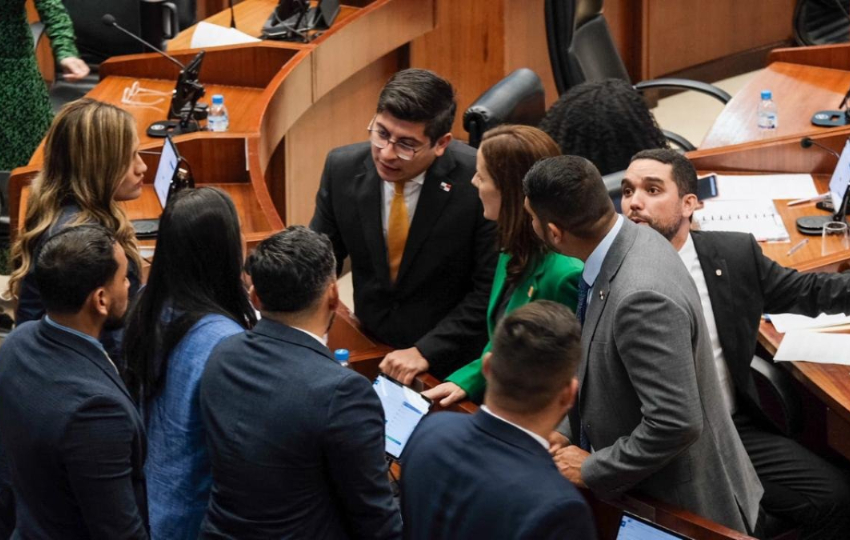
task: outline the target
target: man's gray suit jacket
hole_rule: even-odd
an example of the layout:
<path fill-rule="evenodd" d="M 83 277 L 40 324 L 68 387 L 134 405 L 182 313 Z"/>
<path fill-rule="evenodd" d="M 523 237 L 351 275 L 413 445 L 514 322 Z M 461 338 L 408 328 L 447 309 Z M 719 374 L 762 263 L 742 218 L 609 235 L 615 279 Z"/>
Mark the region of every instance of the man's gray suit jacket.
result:
<path fill-rule="evenodd" d="M 579 368 L 579 417 L 594 451 L 581 468 L 583 479 L 595 494 L 606 499 L 634 489 L 742 532 L 754 530 L 763 489 L 724 406 L 699 297 L 694 282 L 669 242 L 654 230 L 625 221 L 606 256 L 594 285 L 582 331 L 584 358 Z M 575 429 L 572 441 L 579 441 Z"/>

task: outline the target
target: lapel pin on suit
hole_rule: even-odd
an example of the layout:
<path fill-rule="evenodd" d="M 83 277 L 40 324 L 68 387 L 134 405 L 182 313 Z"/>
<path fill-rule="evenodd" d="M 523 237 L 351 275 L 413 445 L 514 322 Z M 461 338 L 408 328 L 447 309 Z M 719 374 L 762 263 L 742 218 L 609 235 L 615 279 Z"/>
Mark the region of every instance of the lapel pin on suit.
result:
<path fill-rule="evenodd" d="M 717 277 L 722 276 L 722 270 L 720 269 L 716 269 L 716 275 L 719 276 Z"/>
<path fill-rule="evenodd" d="M 604 300 L 605 294 L 604 290 L 600 290 L 599 293 L 599 298 L 600 300 Z"/>
<path fill-rule="evenodd" d="M 528 298 L 531 298 L 533 295 L 534 291 L 534 287 L 532 286 L 530 286 L 527 294 Z"/>
<path fill-rule="evenodd" d="M 441 182 L 440 184 L 440 188 L 444 191 L 446 192 L 450 192 L 452 185 L 446 182 Z"/>

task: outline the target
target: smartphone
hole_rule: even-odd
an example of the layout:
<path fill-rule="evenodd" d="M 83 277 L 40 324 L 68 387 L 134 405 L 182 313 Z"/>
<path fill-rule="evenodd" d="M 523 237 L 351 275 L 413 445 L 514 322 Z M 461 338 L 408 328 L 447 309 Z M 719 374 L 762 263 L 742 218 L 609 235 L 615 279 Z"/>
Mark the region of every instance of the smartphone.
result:
<path fill-rule="evenodd" d="M 703 200 L 712 198 L 718 196 L 717 182 L 717 178 L 716 174 L 711 174 L 709 175 L 698 179 L 697 184 L 697 196 L 699 200 Z"/>

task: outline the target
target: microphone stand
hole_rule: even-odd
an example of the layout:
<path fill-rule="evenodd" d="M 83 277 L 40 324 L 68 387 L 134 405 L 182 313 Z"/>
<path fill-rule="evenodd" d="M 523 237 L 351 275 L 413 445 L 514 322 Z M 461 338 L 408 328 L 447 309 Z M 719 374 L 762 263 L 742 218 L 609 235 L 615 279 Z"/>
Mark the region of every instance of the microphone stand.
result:
<path fill-rule="evenodd" d="M 801 234 L 814 236 L 821 235 L 824 227 L 827 223 L 835 221 L 841 222 L 845 222 L 847 216 L 848 204 L 850 201 L 850 182 L 845 189 L 840 205 L 835 209 L 832 215 L 805 216 L 801 217 L 796 220 L 796 227 Z M 807 137 L 801 139 L 800 143 L 803 148 L 809 148 L 813 145 L 833 155 L 840 161 L 840 155 L 833 150 Z"/>
<path fill-rule="evenodd" d="M 229 0 L 229 6 L 231 17 L 230 23 L 230 27 L 235 29 L 237 28 L 236 24 L 234 6 L 233 0 Z"/>

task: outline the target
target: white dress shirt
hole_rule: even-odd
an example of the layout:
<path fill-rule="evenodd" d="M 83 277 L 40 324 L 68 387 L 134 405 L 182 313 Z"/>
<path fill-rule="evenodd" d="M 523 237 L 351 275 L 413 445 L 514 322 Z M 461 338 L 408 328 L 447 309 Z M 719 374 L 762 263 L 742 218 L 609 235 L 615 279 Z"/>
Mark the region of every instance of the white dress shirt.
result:
<path fill-rule="evenodd" d="M 624 219 L 622 215 L 618 214 L 617 219 L 614 225 L 585 261 L 582 275 L 582 279 L 589 285 L 586 302 L 585 311 L 585 317 L 591 301 L 595 283 L 604 261 L 611 246 L 622 228 Z"/>
<path fill-rule="evenodd" d="M 699 293 L 703 312 L 710 339 L 716 371 L 719 379 L 724 403 L 730 414 L 735 412 L 736 406 L 734 388 L 731 373 L 725 360 L 708 291 L 707 285 L 691 235 L 689 234 L 687 240 L 678 253 L 694 281 Z"/>
<path fill-rule="evenodd" d="M 304 329 L 292 326 L 292 328 L 306 334 L 314 339 L 327 348 L 327 333 L 323 336 L 319 336 L 311 332 Z"/>
<path fill-rule="evenodd" d="M 526 433 L 545 448 L 548 452 L 550 446 L 549 442 L 546 439 L 535 433 L 521 426 L 507 420 L 497 415 L 490 410 L 486 405 L 482 405 L 480 409 L 493 417 L 510 425 Z"/>
<path fill-rule="evenodd" d="M 409 221 L 411 224 L 414 215 L 425 179 L 426 171 L 406 182 L 404 188 L 404 198 L 407 209 Z M 395 183 L 382 180 L 383 184 L 382 228 L 385 241 L 387 237 L 388 222 L 392 201 L 395 195 Z"/>

